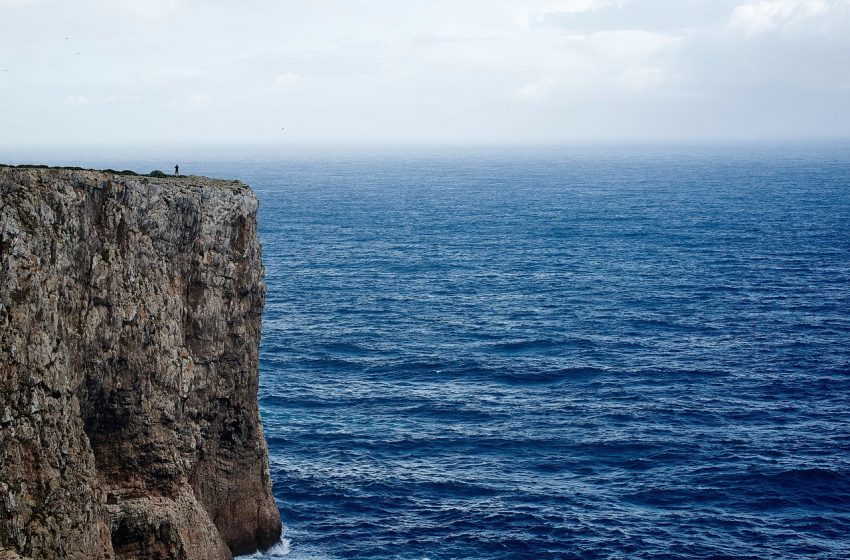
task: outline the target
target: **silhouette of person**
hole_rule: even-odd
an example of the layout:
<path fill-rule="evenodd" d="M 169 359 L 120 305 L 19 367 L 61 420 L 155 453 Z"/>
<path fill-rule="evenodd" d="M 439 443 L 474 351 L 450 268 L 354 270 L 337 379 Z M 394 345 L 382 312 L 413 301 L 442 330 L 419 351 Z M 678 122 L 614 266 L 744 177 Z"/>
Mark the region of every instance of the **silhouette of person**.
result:
<path fill-rule="evenodd" d="M 179 165 L 175 165 L 175 176 L 179 175 Z"/>

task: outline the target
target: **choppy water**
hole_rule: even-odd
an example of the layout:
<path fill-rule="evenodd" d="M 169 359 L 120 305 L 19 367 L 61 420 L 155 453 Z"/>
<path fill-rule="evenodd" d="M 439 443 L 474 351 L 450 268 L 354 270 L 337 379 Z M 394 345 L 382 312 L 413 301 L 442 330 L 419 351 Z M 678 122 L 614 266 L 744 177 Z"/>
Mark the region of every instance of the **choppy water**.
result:
<path fill-rule="evenodd" d="M 663 149 L 644 148 L 396 153 L 334 153 L 217 163 L 189 162 L 180 169 L 243 179 L 259 191 L 268 294 L 261 351 L 261 399 L 275 491 L 287 526 L 287 558 L 552 558 L 849 558 L 850 550 L 850 147 L 841 145 Z"/>

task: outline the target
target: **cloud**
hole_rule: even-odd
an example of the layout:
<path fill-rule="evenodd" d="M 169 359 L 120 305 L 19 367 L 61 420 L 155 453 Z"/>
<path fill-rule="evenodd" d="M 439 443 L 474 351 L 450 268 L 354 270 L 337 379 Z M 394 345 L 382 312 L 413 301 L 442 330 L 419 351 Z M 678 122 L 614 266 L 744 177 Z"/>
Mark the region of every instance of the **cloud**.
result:
<path fill-rule="evenodd" d="M 126 103 L 130 102 L 134 103 L 143 102 L 143 97 L 136 95 L 108 95 L 101 98 L 97 102 L 108 103 Z"/>
<path fill-rule="evenodd" d="M 532 23 L 538 23 L 543 21 L 549 17 L 566 14 L 575 14 L 598 10 L 609 6 L 615 3 L 614 0 L 544 0 L 536 2 L 525 2 L 526 6 L 522 20 L 526 28 Z"/>
<path fill-rule="evenodd" d="M 136 95 L 123 95 L 113 94 L 95 97 L 79 94 L 75 95 L 67 95 L 65 99 L 66 104 L 73 106 L 91 105 L 117 103 L 129 103 L 127 102 L 137 103 L 143 101 L 143 97 Z"/>
<path fill-rule="evenodd" d="M 83 95 L 67 95 L 65 99 L 66 104 L 73 106 L 78 106 L 87 105 L 88 101 L 87 97 Z"/>
<path fill-rule="evenodd" d="M 587 35 L 587 40 L 593 50 L 599 55 L 619 60 L 627 59 L 632 60 L 649 58 L 674 47 L 680 42 L 681 38 L 674 35 L 640 30 L 613 30 L 611 31 L 603 31 Z"/>
<path fill-rule="evenodd" d="M 758 2 L 744 4 L 737 7 L 731 12 L 728 25 L 730 29 L 741 31 L 748 35 L 756 35 L 784 28 L 788 28 L 815 18 L 820 18 L 828 15 L 830 11 L 836 7 L 836 3 L 825 0 L 762 0 Z"/>
<path fill-rule="evenodd" d="M 24 6 L 31 6 L 44 3 L 46 0 L 0 0 L 0 8 L 12 8 Z"/>
<path fill-rule="evenodd" d="M 210 93 L 200 93 L 196 92 L 171 98 L 167 104 L 173 109 L 195 113 L 202 112 L 207 109 L 211 108 L 214 103 L 215 99 Z"/>
<path fill-rule="evenodd" d="M 623 88 L 635 91 L 646 91 L 661 87 L 666 81 L 666 72 L 661 68 L 643 65 L 635 65 L 629 67 L 624 70 L 615 78 L 615 82 L 619 84 Z"/>
<path fill-rule="evenodd" d="M 102 9 L 113 11 L 121 16 L 148 23 L 160 21 L 164 19 L 175 15 L 184 5 L 184 0 L 99 0 L 99 4 Z"/>
<path fill-rule="evenodd" d="M 516 93 L 517 97 L 523 100 L 539 101 L 543 100 L 556 91 L 558 85 L 558 81 L 551 77 L 545 77 L 527 84 L 518 89 Z"/>
<path fill-rule="evenodd" d="M 291 91 L 304 81 L 304 79 L 300 74 L 290 71 L 289 71 L 275 75 L 272 83 L 271 90 L 275 92 L 287 92 Z"/>
<path fill-rule="evenodd" d="M 203 69 L 198 67 L 182 66 L 171 66 L 167 67 L 157 68 L 150 72 L 149 76 L 154 79 L 176 80 L 180 80 L 202 76 L 204 73 Z"/>

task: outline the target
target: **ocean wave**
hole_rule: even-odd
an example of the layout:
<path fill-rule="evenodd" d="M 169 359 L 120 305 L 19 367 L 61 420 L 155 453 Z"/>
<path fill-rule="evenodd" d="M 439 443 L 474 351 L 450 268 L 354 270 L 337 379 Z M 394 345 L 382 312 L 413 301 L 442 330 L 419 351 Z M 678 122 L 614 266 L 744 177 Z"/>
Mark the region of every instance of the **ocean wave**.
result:
<path fill-rule="evenodd" d="M 289 556 L 291 551 L 291 541 L 285 537 L 281 537 L 280 541 L 265 551 L 259 551 L 249 554 L 236 557 L 236 560 L 272 560 Z M 294 560 L 294 557 L 290 557 L 286 560 Z"/>

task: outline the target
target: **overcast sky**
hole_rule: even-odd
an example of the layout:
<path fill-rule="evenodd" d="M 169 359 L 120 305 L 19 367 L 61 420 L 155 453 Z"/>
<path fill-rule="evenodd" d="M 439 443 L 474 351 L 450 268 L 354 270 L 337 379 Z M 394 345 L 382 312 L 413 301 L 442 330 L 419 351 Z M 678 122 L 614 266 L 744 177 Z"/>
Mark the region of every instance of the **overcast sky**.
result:
<path fill-rule="evenodd" d="M 0 145 L 350 143 L 507 144 L 686 139 L 693 140 L 834 137 L 850 137 L 850 0 L 277 0 L 0 0 Z"/>

